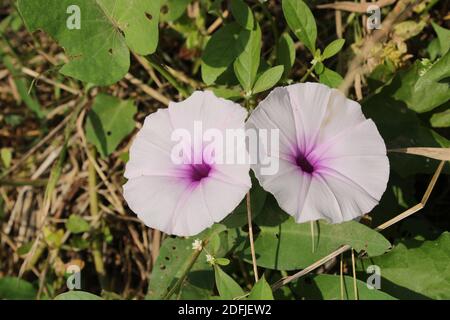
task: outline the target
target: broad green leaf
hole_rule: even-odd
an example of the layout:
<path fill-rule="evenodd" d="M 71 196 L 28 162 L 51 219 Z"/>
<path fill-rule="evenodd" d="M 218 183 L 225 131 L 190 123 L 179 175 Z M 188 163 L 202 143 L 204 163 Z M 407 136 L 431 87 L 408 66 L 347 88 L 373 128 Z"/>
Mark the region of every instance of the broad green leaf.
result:
<path fill-rule="evenodd" d="M 277 55 L 276 64 L 284 66 L 283 78 L 286 78 L 291 70 L 293 65 L 294 65 L 296 52 L 295 53 L 295 49 L 294 42 L 288 33 L 283 33 L 279 39 L 277 46 Z"/>
<path fill-rule="evenodd" d="M 280 80 L 284 70 L 284 66 L 280 65 L 271 68 L 262 73 L 257 80 L 254 86 L 252 91 L 254 94 L 262 92 L 267 90 L 271 88 L 278 83 L 279 79 Z"/>
<path fill-rule="evenodd" d="M 327 46 L 324 50 L 322 57 L 324 60 L 329 58 L 337 54 L 342 48 L 345 42 L 345 40 L 343 39 L 337 39 L 335 40 L 329 44 Z"/>
<path fill-rule="evenodd" d="M 186 9 L 188 5 L 192 0 L 162 0 L 161 11 L 160 17 L 161 21 L 174 21 L 181 17 L 186 10 Z"/>
<path fill-rule="evenodd" d="M 304 44 L 310 51 L 314 55 L 316 47 L 317 29 L 316 23 L 312 13 L 308 6 L 301 0 L 282 0 L 282 6 L 283 10 L 287 23 L 290 28 L 294 33 Z"/>
<path fill-rule="evenodd" d="M 53 299 L 55 300 L 103 300 L 101 297 L 88 292 L 82 291 L 70 291 L 60 294 Z"/>
<path fill-rule="evenodd" d="M 381 271 L 381 285 L 383 290 L 398 298 L 406 299 L 413 298 L 450 299 L 450 233 L 444 232 L 437 240 L 431 241 L 422 241 L 412 240 L 406 241 L 395 246 L 393 250 L 386 254 L 372 259 L 365 259 L 361 261 L 361 266 L 363 270 L 369 265 L 377 265 Z"/>
<path fill-rule="evenodd" d="M 0 299 L 17 300 L 32 300 L 36 298 L 37 290 L 32 284 L 25 280 L 19 278 L 11 277 L 0 278 Z"/>
<path fill-rule="evenodd" d="M 324 84 L 332 88 L 338 88 L 342 82 L 343 80 L 342 76 L 338 73 L 332 70 L 325 67 L 324 67 L 323 71 L 320 75 L 319 77 L 320 83 Z"/>
<path fill-rule="evenodd" d="M 432 21 L 432 26 L 438 37 L 439 44 L 441 57 L 442 56 L 443 56 L 449 51 L 450 47 L 450 30 L 442 27 L 433 22 Z"/>
<path fill-rule="evenodd" d="M 441 136 L 434 131 L 424 126 L 416 113 L 408 108 L 404 102 L 392 98 L 401 82 L 400 77 L 395 77 L 390 85 L 385 86 L 380 92 L 364 100 L 362 104 L 364 114 L 375 122 L 380 133 L 386 143 L 388 149 L 402 148 L 406 146 L 411 147 L 450 147 L 450 141 Z M 403 154 L 388 153 L 391 169 L 395 170 L 400 176 L 404 177 L 420 173 L 433 173 L 438 165 L 438 161 L 416 156 Z"/>
<path fill-rule="evenodd" d="M 257 24 L 255 29 L 250 31 L 248 30 L 242 30 L 239 35 L 237 43 L 237 50 L 239 54 L 234 64 L 234 70 L 237 78 L 245 91 L 250 92 L 255 82 L 260 63 L 261 47 L 261 30 L 258 24 Z"/>
<path fill-rule="evenodd" d="M 300 299 L 311 300 L 341 300 L 342 297 L 345 300 L 355 300 L 353 277 L 343 275 L 343 295 L 341 298 L 341 281 L 339 275 L 319 274 L 321 275 L 309 276 L 299 279 L 295 286 L 295 291 Z M 386 293 L 376 289 L 369 289 L 366 283 L 356 279 L 357 287 L 358 300 L 396 300 L 395 298 Z"/>
<path fill-rule="evenodd" d="M 304 268 L 327 255 L 338 248 L 339 246 L 348 244 L 358 251 L 365 250 L 369 256 L 381 255 L 390 248 L 390 243 L 379 233 L 355 221 L 351 221 L 338 224 L 330 224 L 322 221 L 314 223 L 315 234 L 314 235 L 314 253 L 313 247 L 310 223 L 303 223 L 299 224 L 294 221 L 292 217 L 290 217 L 280 224 L 276 223 L 259 223 L 260 232 L 255 241 L 255 248 L 257 263 L 260 266 L 271 269 L 282 270 L 292 270 Z M 251 261 L 250 248 L 247 248 L 244 253 L 246 261 Z M 288 216 L 278 208 L 277 214 L 281 217 Z M 275 215 L 272 211 L 270 215 Z"/>
<path fill-rule="evenodd" d="M 231 23 L 224 26 L 214 33 L 208 42 L 203 53 L 201 69 L 203 82 L 204 81 L 208 86 L 215 82 L 218 77 L 225 72 L 227 68 L 231 65 L 238 55 L 238 51 L 236 49 L 236 44 L 239 33 L 242 29 L 237 23 Z"/>
<path fill-rule="evenodd" d="M 158 39 L 158 26 L 160 6 L 160 0 L 136 0 L 131 2 L 126 0 L 44 0 L 39 1 L 29 0 L 18 0 L 18 7 L 30 32 L 41 29 L 47 33 L 58 42 L 60 46 L 64 48 L 70 60 L 59 70 L 63 74 L 83 81 L 101 85 L 109 85 L 121 79 L 129 69 L 130 61 L 129 49 L 138 54 L 146 55 L 152 53 L 156 50 Z"/>
<path fill-rule="evenodd" d="M 79 216 L 72 213 L 66 223 L 66 229 L 75 234 L 77 234 L 85 232 L 90 230 L 90 225 L 86 220 Z"/>
<path fill-rule="evenodd" d="M 220 255 L 218 251 L 221 243 L 217 236 L 226 229 L 223 225 L 217 224 L 212 227 L 202 232 L 201 234 L 187 238 L 167 238 L 161 246 L 159 255 L 156 261 L 149 280 L 149 285 L 146 299 L 158 300 L 163 298 L 185 271 L 190 261 L 196 253 L 192 247 L 192 243 L 197 239 L 209 242 L 207 246 L 208 250 L 211 254 Z M 205 288 L 207 285 L 204 280 L 208 280 L 207 271 L 212 269 L 206 262 L 205 253 L 202 252 L 195 263 L 188 275 L 188 280 L 189 284 L 185 298 L 189 298 L 189 294 L 193 294 L 192 289 L 196 293 L 202 292 L 199 288 Z M 197 288 L 191 288 L 193 285 Z"/>
<path fill-rule="evenodd" d="M 222 270 L 218 265 L 214 265 L 215 277 L 216 286 L 222 300 L 231 300 L 234 298 L 244 295 L 244 291 L 242 289 L 236 281 Z"/>
<path fill-rule="evenodd" d="M 262 276 L 255 285 L 252 289 L 249 296 L 248 295 L 248 300 L 274 300 L 272 290 L 270 286 L 267 282 L 264 276 Z"/>
<path fill-rule="evenodd" d="M 433 127 L 441 128 L 444 127 L 450 127 L 450 109 L 447 110 L 439 113 L 434 113 L 430 119 L 430 122 Z"/>
<path fill-rule="evenodd" d="M 450 88 L 447 80 L 450 75 L 450 52 L 448 52 L 430 67 L 429 62 L 417 61 L 410 69 L 405 72 L 399 72 L 398 76 L 400 85 L 393 98 L 403 101 L 413 110 L 420 113 L 429 111 L 441 105 L 450 99 Z"/>
<path fill-rule="evenodd" d="M 230 5 L 231 12 L 236 21 L 244 28 L 249 30 L 253 30 L 254 26 L 254 19 L 253 14 L 249 6 L 242 0 L 231 0 Z"/>
<path fill-rule="evenodd" d="M 137 111 L 137 109 L 132 100 L 123 100 L 104 94 L 100 94 L 96 97 L 92 108 L 87 115 L 86 130 L 87 140 L 95 145 L 102 158 L 111 154 L 125 137 L 132 132 L 135 126 L 135 122 L 133 118 Z"/>

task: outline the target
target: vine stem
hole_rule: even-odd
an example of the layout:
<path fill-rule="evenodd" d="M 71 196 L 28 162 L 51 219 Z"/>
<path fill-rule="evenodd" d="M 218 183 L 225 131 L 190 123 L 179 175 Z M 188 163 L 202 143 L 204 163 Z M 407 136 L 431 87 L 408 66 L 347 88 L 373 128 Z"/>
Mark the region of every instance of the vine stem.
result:
<path fill-rule="evenodd" d="M 98 196 L 96 188 L 97 188 L 97 179 L 95 167 L 93 163 L 89 157 L 88 159 L 88 188 L 90 208 L 90 213 L 96 223 L 98 222 L 99 216 Z M 106 275 L 101 248 L 102 244 L 101 239 L 95 238 L 92 244 L 92 255 L 94 262 L 95 269 L 98 275 L 100 284 L 103 289 L 106 285 Z M 96 152 L 95 148 L 91 146 L 88 151 L 91 155 L 94 160 L 96 157 Z"/>
<path fill-rule="evenodd" d="M 187 98 L 190 94 L 188 90 L 182 85 L 178 82 L 176 78 L 166 69 L 166 67 L 156 60 L 155 57 L 150 55 L 151 56 L 146 56 L 146 58 L 151 66 L 163 76 L 172 86 L 176 88 L 183 98 Z"/>
<path fill-rule="evenodd" d="M 304 75 L 301 79 L 300 82 L 301 83 L 305 82 L 307 79 L 311 74 L 315 66 L 315 64 L 312 64 L 311 66 Z"/>
<path fill-rule="evenodd" d="M 253 268 L 255 280 L 256 283 L 259 280 L 257 266 L 256 262 L 256 258 L 254 244 L 253 229 L 252 224 L 252 220 L 251 203 L 250 192 L 248 192 L 246 196 L 247 213 L 248 223 L 248 228 L 251 252 Z"/>
<path fill-rule="evenodd" d="M 202 240 L 202 250 L 196 250 L 192 256 L 186 268 L 181 276 L 176 282 L 174 285 L 167 293 L 162 299 L 166 300 L 170 299 L 173 294 L 178 291 L 184 281 L 203 250 L 203 249 L 207 244 L 208 240 L 204 240 L 203 242 Z"/>

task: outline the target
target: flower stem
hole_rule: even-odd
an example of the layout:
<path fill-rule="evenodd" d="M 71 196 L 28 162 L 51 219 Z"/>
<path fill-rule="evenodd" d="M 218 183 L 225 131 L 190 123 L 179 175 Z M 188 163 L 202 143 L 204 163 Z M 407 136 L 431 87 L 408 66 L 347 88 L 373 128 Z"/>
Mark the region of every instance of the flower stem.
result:
<path fill-rule="evenodd" d="M 257 267 L 256 262 L 256 258 L 254 244 L 252 222 L 251 203 L 250 192 L 248 192 L 246 196 L 247 211 L 248 223 L 248 228 L 251 251 L 252 261 L 255 280 L 256 283 L 259 280 Z"/>

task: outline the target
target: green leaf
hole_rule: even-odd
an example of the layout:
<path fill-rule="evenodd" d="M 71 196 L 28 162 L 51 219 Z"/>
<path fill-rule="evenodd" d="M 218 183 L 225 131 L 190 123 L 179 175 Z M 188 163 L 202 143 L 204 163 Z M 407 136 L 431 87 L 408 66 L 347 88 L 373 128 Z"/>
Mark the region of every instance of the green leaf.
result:
<path fill-rule="evenodd" d="M 402 82 L 399 77 L 395 77 L 390 85 L 384 86 L 380 92 L 364 100 L 362 104 L 364 114 L 375 122 L 380 133 L 386 143 L 388 149 L 402 148 L 406 146 L 411 147 L 450 147 L 450 141 L 441 136 L 431 129 L 424 126 L 416 113 L 407 107 L 403 101 L 396 100 L 392 97 Z M 425 173 L 432 174 L 436 169 L 439 161 L 416 156 L 401 154 L 388 153 L 391 169 L 395 170 L 400 176 L 404 177 L 420 173 Z"/>
<path fill-rule="evenodd" d="M 254 94 L 262 92 L 267 90 L 271 88 L 278 83 L 279 79 L 280 80 L 284 70 L 284 66 L 281 65 L 270 68 L 260 75 L 255 84 L 252 91 Z"/>
<path fill-rule="evenodd" d="M 164 298 L 168 291 L 184 273 L 191 259 L 196 252 L 192 249 L 192 242 L 197 239 L 210 242 L 207 246 L 208 250 L 211 254 L 218 255 L 217 251 L 221 244 L 218 235 L 226 229 L 223 225 L 217 224 L 212 227 L 204 231 L 199 235 L 187 238 L 167 238 L 161 246 L 159 255 L 156 261 L 151 274 L 146 299 L 158 300 Z M 206 270 L 211 270 L 211 268 L 206 262 L 205 254 L 203 251 L 190 271 L 192 271 L 190 277 L 193 279 L 188 279 L 189 284 L 196 284 L 194 290 L 198 292 L 197 288 L 203 288 L 207 285 L 204 283 Z"/>
<path fill-rule="evenodd" d="M 319 79 L 320 83 L 324 84 L 332 88 L 337 88 L 339 87 L 343 80 L 342 76 L 338 73 L 332 70 L 325 67 L 322 73 L 320 74 Z"/>
<path fill-rule="evenodd" d="M 251 173 L 252 183 L 252 187 L 250 191 L 250 195 L 252 214 L 252 218 L 255 219 L 261 212 L 264 206 L 267 197 L 267 193 L 260 185 L 257 179 Z M 227 226 L 229 229 L 242 227 L 248 223 L 246 198 L 244 198 L 231 214 L 224 218 L 221 223 Z"/>
<path fill-rule="evenodd" d="M 202 56 L 201 72 L 203 81 L 208 85 L 210 85 L 215 82 L 217 78 L 227 70 L 228 66 L 230 66 L 236 58 L 238 54 L 236 47 L 237 39 L 239 34 L 242 29 L 238 24 L 233 22 L 224 26 L 213 34 L 206 45 L 205 49 Z"/>
<path fill-rule="evenodd" d="M 438 37 L 439 44 L 441 57 L 442 56 L 443 56 L 449 51 L 450 47 L 450 30 L 442 27 L 433 22 L 432 21 L 432 26 Z"/>
<path fill-rule="evenodd" d="M 36 298 L 37 291 L 33 285 L 27 281 L 19 278 L 11 277 L 0 278 L 0 299 L 17 300 L 32 300 Z"/>
<path fill-rule="evenodd" d="M 341 283 L 339 275 L 319 274 L 321 275 L 309 276 L 299 279 L 295 286 L 295 291 L 300 299 L 311 300 L 341 300 Z M 376 289 L 369 289 L 366 283 L 357 279 L 356 279 L 358 298 L 360 300 L 397 300 L 388 294 Z M 355 300 L 353 277 L 343 275 L 343 300 Z"/>
<path fill-rule="evenodd" d="M 230 260 L 226 258 L 215 258 L 215 262 L 219 265 L 222 266 L 226 266 L 230 264 Z"/>
<path fill-rule="evenodd" d="M 103 300 L 102 298 L 98 296 L 88 292 L 82 291 L 69 291 L 64 293 L 60 294 L 53 299 L 56 300 Z"/>
<path fill-rule="evenodd" d="M 316 47 L 317 29 L 316 23 L 312 13 L 308 6 L 301 0 L 282 0 L 282 6 L 285 18 L 289 27 L 294 33 L 298 37 L 310 51 L 314 55 Z"/>
<path fill-rule="evenodd" d="M 71 232 L 75 234 L 77 234 L 85 232 L 90 230 L 90 226 L 88 222 L 84 219 L 78 215 L 72 214 L 69 218 L 66 223 L 66 228 Z"/>
<path fill-rule="evenodd" d="M 236 21 L 244 28 L 249 30 L 253 30 L 254 26 L 254 19 L 253 14 L 249 6 L 242 0 L 231 0 L 230 5 L 231 12 Z"/>
<path fill-rule="evenodd" d="M 409 108 L 419 113 L 427 112 L 441 105 L 450 99 L 450 90 L 448 82 L 446 80 L 450 75 L 450 52 L 448 52 L 430 67 L 428 61 L 418 61 L 408 70 L 404 72 L 399 72 L 397 77 L 400 84 L 398 89 L 393 98 L 406 102 Z"/>
<path fill-rule="evenodd" d="M 18 7 L 30 32 L 41 28 L 58 42 L 66 51 L 70 61 L 59 70 L 65 75 L 73 77 L 80 80 L 100 85 L 109 85 L 121 79 L 129 69 L 130 61 L 129 49 L 138 54 L 145 55 L 152 53 L 156 50 L 158 39 L 158 26 L 160 6 L 160 0 L 136 0 L 132 2 L 125 0 L 58 0 L 44 0 L 40 1 L 26 0 L 18 0 Z M 79 29 L 76 23 L 76 9 L 78 5 L 79 11 Z"/>
<path fill-rule="evenodd" d="M 446 127 L 450 127 L 450 109 L 447 110 L 439 113 L 434 113 L 430 119 L 430 122 L 433 127 L 441 128 Z"/>
<path fill-rule="evenodd" d="M 212 90 L 217 97 L 219 97 L 230 100 L 234 101 L 238 100 L 242 98 L 241 94 L 241 90 L 239 86 L 238 86 L 234 88 L 228 88 L 224 86 L 223 87 L 219 87 L 209 88 L 208 89 Z"/>
<path fill-rule="evenodd" d="M 185 12 L 188 5 L 192 0 L 162 0 L 161 11 L 160 17 L 161 21 L 174 21 L 180 18 L 184 13 Z"/>
<path fill-rule="evenodd" d="M 390 252 L 382 256 L 371 259 L 366 259 L 362 260 L 362 269 L 364 270 L 367 265 L 376 265 L 380 267 L 382 277 L 381 284 L 383 290 L 398 298 L 407 299 L 427 298 L 436 299 L 450 299 L 450 233 L 445 231 L 437 240 L 431 241 L 423 241 L 411 240 L 400 243 Z"/>
<path fill-rule="evenodd" d="M 345 42 L 345 40 L 343 39 L 337 39 L 335 40 L 329 44 L 327 46 L 324 50 L 322 57 L 324 60 L 329 58 L 337 54 L 342 48 Z"/>
<path fill-rule="evenodd" d="M 214 265 L 216 286 L 221 298 L 224 300 L 231 300 L 234 298 L 244 295 L 244 291 L 242 289 L 236 281 L 222 270 L 218 265 Z"/>
<path fill-rule="evenodd" d="M 314 69 L 314 71 L 316 74 L 320 76 L 324 71 L 325 67 L 323 63 L 319 61 L 315 64 Z"/>
<path fill-rule="evenodd" d="M 135 122 L 133 118 L 137 111 L 137 109 L 132 100 L 123 100 L 104 94 L 99 94 L 96 97 L 92 107 L 87 116 L 86 131 L 87 140 L 95 145 L 102 158 L 111 154 L 125 137 L 132 132 L 135 127 Z"/>
<path fill-rule="evenodd" d="M 365 250 L 369 256 L 381 255 L 390 248 L 390 243 L 379 233 L 355 221 L 350 221 L 339 224 L 330 224 L 322 221 L 314 223 L 315 234 L 314 237 L 314 253 L 313 247 L 310 223 L 297 224 L 291 216 L 281 224 L 264 221 L 266 222 L 261 223 L 261 218 L 258 224 L 260 231 L 255 241 L 255 250 L 258 265 L 266 268 L 280 270 L 292 270 L 304 268 L 327 255 L 342 245 L 350 245 L 357 251 Z M 271 216 L 277 215 L 281 218 L 287 218 L 287 214 L 283 213 L 276 203 L 270 202 L 265 206 L 277 206 L 278 212 L 269 211 Z M 247 248 L 244 253 L 245 260 L 251 262 L 250 248 Z"/>
<path fill-rule="evenodd" d="M 237 43 L 237 51 L 240 52 L 234 64 L 234 70 L 237 78 L 245 91 L 250 92 L 255 82 L 260 63 L 261 47 L 261 30 L 258 24 L 257 24 L 255 29 L 251 31 L 247 30 L 241 30 Z"/>
<path fill-rule="evenodd" d="M 252 289 L 249 296 L 248 295 L 248 300 L 274 300 L 273 294 L 270 286 L 266 281 L 264 276 L 262 276 L 255 285 Z"/>
<path fill-rule="evenodd" d="M 2 161 L 3 166 L 7 169 L 11 166 L 12 156 L 12 148 L 1 148 L 0 151 L 0 157 Z"/>
<path fill-rule="evenodd" d="M 286 78 L 291 70 L 293 65 L 294 65 L 296 52 L 295 53 L 295 49 L 294 42 L 288 33 L 283 33 L 279 39 L 277 46 L 277 55 L 276 64 L 284 66 L 283 78 Z"/>

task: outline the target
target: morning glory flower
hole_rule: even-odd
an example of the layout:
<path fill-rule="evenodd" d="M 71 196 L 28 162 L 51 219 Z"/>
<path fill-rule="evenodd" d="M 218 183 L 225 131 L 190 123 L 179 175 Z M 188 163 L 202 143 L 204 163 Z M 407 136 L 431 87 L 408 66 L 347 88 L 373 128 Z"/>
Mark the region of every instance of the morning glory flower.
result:
<path fill-rule="evenodd" d="M 271 130 L 278 128 L 280 132 L 279 149 L 278 153 L 271 152 L 272 148 L 261 148 L 262 158 L 277 158 L 279 162 L 279 171 L 272 175 L 264 175 L 261 171 L 263 164 L 259 162 L 252 166 L 256 176 L 264 189 L 274 195 L 281 208 L 294 217 L 298 223 L 323 219 L 333 223 L 337 223 L 353 219 L 371 211 L 378 203 L 386 188 L 389 175 L 389 164 L 386 152 L 386 146 L 373 121 L 365 118 L 358 103 L 348 99 L 340 92 L 318 83 L 304 83 L 274 89 L 265 100 L 261 102 L 251 115 L 247 124 L 248 128 Z"/>
<path fill-rule="evenodd" d="M 218 150 L 222 144 L 213 144 L 212 136 L 218 139 L 225 136 L 227 130 L 241 130 L 245 132 L 245 120 L 248 113 L 244 108 L 230 101 L 216 97 L 212 92 L 194 92 L 189 98 L 179 103 L 171 102 L 168 109 L 161 109 L 145 118 L 143 127 L 138 133 L 130 148 L 130 159 L 126 166 L 124 175 L 129 181 L 123 186 L 125 199 L 129 206 L 147 226 L 164 231 L 166 233 L 181 236 L 194 235 L 209 227 L 215 222 L 219 222 L 236 208 L 252 185 L 249 174 L 250 164 L 246 163 L 237 164 L 225 162 L 217 156 L 234 151 L 238 153 L 243 150 L 233 150 L 225 143 L 226 151 Z M 245 152 L 245 135 L 241 144 Z M 209 131 L 212 135 L 202 134 Z"/>

